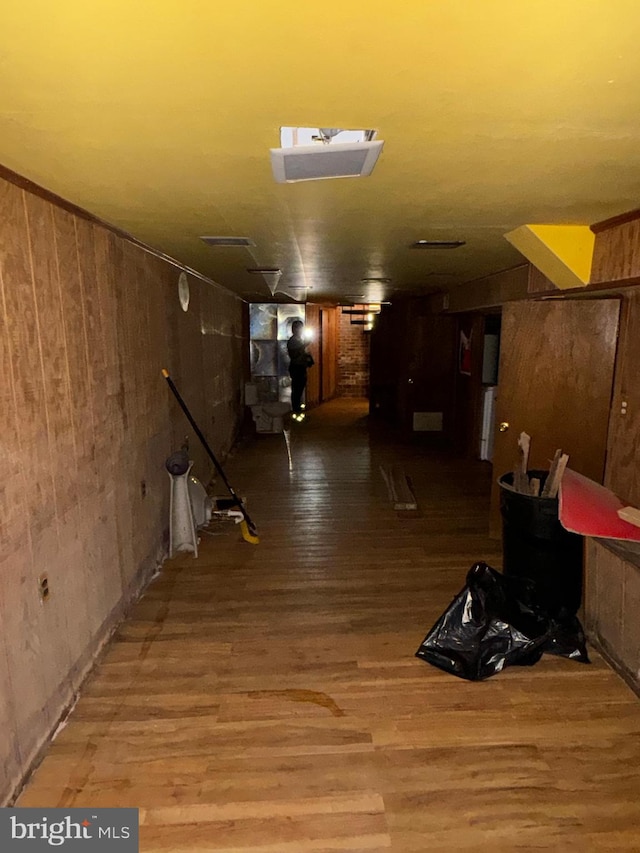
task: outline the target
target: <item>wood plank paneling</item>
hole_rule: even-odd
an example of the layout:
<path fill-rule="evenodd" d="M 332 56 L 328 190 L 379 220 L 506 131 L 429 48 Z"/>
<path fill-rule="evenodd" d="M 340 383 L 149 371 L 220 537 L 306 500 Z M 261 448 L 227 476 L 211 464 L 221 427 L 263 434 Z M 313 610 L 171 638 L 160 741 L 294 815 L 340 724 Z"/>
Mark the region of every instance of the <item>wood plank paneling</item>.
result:
<path fill-rule="evenodd" d="M 58 678 L 70 662 L 63 607 L 42 609 L 38 595 L 38 578 L 46 570 L 53 577 L 57 571 L 50 558 L 58 549 L 53 453 L 48 406 L 53 418 L 55 401 L 47 396 L 44 361 L 51 346 L 58 347 L 47 324 L 56 322 L 47 312 L 52 305 L 36 299 L 37 288 L 51 289 L 56 274 L 36 252 L 35 262 L 31 250 L 38 237 L 30 233 L 25 192 L 6 184 L 1 195 L 3 232 L 1 248 L 3 296 L 8 346 L 8 378 L 12 387 L 10 410 L 19 428 L 3 434 L 3 447 L 11 489 L 15 489 L 16 507 L 8 516 L 7 543 L 0 577 L 2 621 L 11 695 L 1 699 L 16 709 L 15 724 L 11 737 L 5 739 L 7 752 L 19 755 L 22 767 L 32 761 L 40 744 L 39 732 L 52 724 L 51 699 L 58 690 Z M 40 208 L 37 224 L 51 237 L 50 228 Z M 69 699 L 65 685 L 60 685 L 59 692 L 65 702 Z M 58 631 L 58 642 L 51 643 L 50 628 Z M 19 474 L 14 480 L 15 470 L 9 459 L 17 461 Z M 59 356 L 54 371 L 60 374 Z M 14 737 L 17 747 L 8 747 Z"/>
<path fill-rule="evenodd" d="M 188 555 L 168 563 L 119 631 L 88 684 L 73 714 L 17 804 L 21 806 L 133 806 L 141 808 L 141 849 L 150 852 L 178 849 L 263 853 L 349 851 L 407 851 L 636 850 L 640 829 L 637 806 L 640 789 L 640 703 L 596 652 L 590 667 L 547 655 L 534 667 L 514 667 L 481 684 L 458 680 L 413 657 L 424 635 L 462 585 L 469 565 L 480 557 L 499 566 L 500 552 L 485 533 L 490 474 L 482 463 L 446 458 L 395 442 L 379 428 L 366 429 L 366 402 L 340 399 L 319 408 L 292 437 L 293 473 L 280 436 L 265 436 L 232 460 L 229 476 L 248 497 L 262 536 L 259 547 L 246 546 L 233 526 L 204 541 L 197 561 Z M 393 512 L 379 468 L 396 462 L 410 471 L 421 512 L 409 518 Z"/>
<path fill-rule="evenodd" d="M 46 618 L 37 596 L 37 578 L 34 574 L 31 548 L 25 547 L 20 551 L 15 549 L 0 561 L 0 615 L 7 675 L 6 683 L 10 688 L 10 692 L 1 696 L 2 702 L 13 719 L 13 727 L 0 743 L 2 751 L 1 770 L 10 765 L 17 776 L 2 780 L 5 786 L 10 782 L 19 779 L 25 768 L 34 759 L 41 742 L 41 731 L 54 723 L 51 715 L 50 698 L 56 687 L 55 680 L 57 676 L 56 652 L 46 629 Z M 17 755 L 19 762 L 17 768 L 13 762 Z M 60 685 L 60 693 L 64 695 L 64 685 Z"/>
<path fill-rule="evenodd" d="M 592 283 L 620 281 L 633 284 L 621 290 L 621 321 L 608 437 L 605 484 L 626 503 L 640 506 L 640 472 L 638 468 L 640 433 L 640 385 L 638 381 L 638 365 L 640 361 L 640 288 L 636 286 L 640 268 L 640 212 L 636 210 L 591 227 L 596 235 L 591 279 Z M 640 636 L 637 615 L 640 598 L 640 570 L 638 564 L 609 544 L 591 541 L 586 548 L 585 575 L 586 580 L 585 611 L 588 630 L 630 682 L 640 689 Z"/>
<path fill-rule="evenodd" d="M 179 324 L 176 267 L 66 205 L 54 206 L 52 199 L 0 180 L 0 369 L 6 381 L 0 384 L 3 477 L 0 486 L 2 564 L 0 568 L 0 650 L 0 716 L 6 736 L 0 743 L 0 802 L 5 802 L 27 772 L 117 620 L 166 554 L 169 488 L 164 460 L 189 430 L 182 414 L 173 405 L 160 372 L 165 365 L 184 364 L 185 383 L 198 402 L 197 415 L 206 423 L 211 411 L 224 412 L 217 450 L 226 454 L 238 430 L 243 366 L 241 359 L 243 305 L 238 298 L 196 277 L 195 312 Z M 216 325 L 207 340 L 216 352 L 218 383 L 204 391 L 210 363 L 203 358 L 202 327 Z M 37 580 L 46 572 L 52 594 L 44 605 L 40 602 Z M 198 288 L 209 288 L 213 295 L 201 312 Z M 205 453 L 193 442 L 199 466 Z M 232 344 L 228 330 L 231 326 L 239 330 Z M 206 478 L 209 462 L 196 472 Z"/>
<path fill-rule="evenodd" d="M 606 473 L 606 485 L 632 506 L 640 506 L 640 470 L 638 464 L 640 445 L 640 384 L 638 380 L 638 367 L 640 363 L 640 289 L 634 289 L 623 296 L 621 323 L 608 441 Z"/>
<path fill-rule="evenodd" d="M 75 225 L 84 324 L 86 340 L 69 341 L 69 346 L 77 349 L 69 357 L 76 361 L 84 356 L 87 360 L 88 380 L 92 398 L 90 411 L 93 422 L 93 430 L 94 442 L 92 460 L 92 470 L 96 491 L 103 491 L 105 487 L 105 477 L 99 476 L 101 456 L 100 448 L 104 448 L 101 436 L 102 426 L 106 418 L 106 410 L 104 390 L 106 375 L 106 347 L 101 320 L 99 295 L 97 286 L 94 225 L 77 218 Z"/>
<path fill-rule="evenodd" d="M 41 643 L 37 663 L 46 693 L 39 697 L 51 721 L 55 721 L 56 696 L 63 696 L 65 703 L 71 700 L 72 692 L 67 677 L 75 661 L 70 639 L 86 642 L 85 625 L 78 631 L 76 608 L 83 600 L 74 587 L 75 580 L 61 556 L 67 557 L 69 552 L 61 537 L 67 533 L 65 521 L 69 516 L 75 501 L 76 470 L 73 461 L 75 450 L 71 412 L 71 391 L 69 381 L 67 344 L 63 319 L 53 213 L 51 206 L 40 198 L 25 193 L 25 204 L 29 234 L 32 271 L 42 366 L 44 394 L 44 409 L 40 420 L 46 424 L 53 487 L 49 499 L 55 511 L 55 523 L 40 531 L 31 530 L 33 578 L 26 592 L 31 594 L 31 625 L 39 630 Z M 43 606 L 37 607 L 35 580 L 46 573 L 52 593 Z M 29 753 L 38 748 L 37 727 L 34 727 Z M 23 749 L 27 746 L 23 738 Z"/>
<path fill-rule="evenodd" d="M 597 232 L 595 241 L 590 282 L 591 284 L 640 277 L 640 218 L 636 218 L 631 221 L 626 221 L 616 226 Z"/>
<path fill-rule="evenodd" d="M 4 634 L 0 634 L 0 696 L 4 697 L 0 705 L 0 730 L 4 732 L 16 732 L 18 727 L 15 698 L 11 677 L 11 668 L 7 644 L 7 638 Z M 2 761 L 4 775 L 8 778 L 19 778 L 23 764 L 20 754 L 20 740 L 14 736 L 10 741 L 9 746 L 3 750 Z M 3 615 L 3 608 L 0 602 L 0 615 Z M 0 571 L 6 567 L 0 563 Z"/>
<path fill-rule="evenodd" d="M 53 210 L 46 202 L 35 196 L 25 195 L 27 222 L 29 230 L 34 289 L 37 310 L 44 385 L 45 414 L 48 434 L 48 446 L 51 460 L 53 489 L 49 497 L 59 518 L 69 511 L 74 499 L 74 477 L 69 477 L 69 468 L 75 470 L 75 448 L 71 412 L 71 397 L 68 369 L 67 346 L 62 309 L 57 254 L 52 249 L 55 245 Z"/>
<path fill-rule="evenodd" d="M 123 444 L 124 418 L 122 407 L 121 381 L 119 353 L 120 344 L 118 328 L 117 292 L 115 282 L 115 269 L 112 246 L 113 235 L 103 229 L 94 228 L 92 232 L 95 257 L 95 296 L 99 317 L 99 338 L 95 353 L 101 364 L 94 375 L 101 383 L 95 389 L 103 401 L 103 408 L 96 434 L 96 452 L 103 477 L 114 485 L 122 471 L 122 461 L 116 451 Z M 145 385 L 141 383 L 138 392 L 145 400 Z M 135 313 L 143 319 L 146 313 L 139 309 Z M 144 364 L 142 357 L 138 363 Z M 137 304 L 144 304 L 141 299 Z"/>
<path fill-rule="evenodd" d="M 586 589 L 585 602 L 585 624 L 589 634 L 605 651 L 631 685 L 640 693 L 640 626 L 637 615 L 640 604 L 640 556 L 637 552 L 629 554 L 617 542 L 586 539 L 585 572 Z"/>
<path fill-rule="evenodd" d="M 554 290 L 558 290 L 557 286 L 539 270 L 529 263 L 528 270 L 528 277 L 527 290 L 528 294 L 547 293 Z"/>
<path fill-rule="evenodd" d="M 313 407 L 319 404 L 321 397 L 321 375 L 322 371 L 321 358 L 321 310 L 319 305 L 306 304 L 305 309 L 305 329 L 313 335 L 307 351 L 314 357 L 314 366 L 307 371 L 307 384 L 305 392 L 305 399 L 307 406 Z"/>
<path fill-rule="evenodd" d="M 323 402 L 332 399 L 337 392 L 338 358 L 338 308 L 324 308 L 321 313 L 322 357 L 321 367 L 322 373 L 322 381 L 321 398 Z"/>
<path fill-rule="evenodd" d="M 3 380 L 0 384 L 0 431 L 3 438 L 1 447 L 3 475 L 0 480 L 0 552 L 7 555 L 15 548 L 22 547 L 27 537 L 27 524 L 26 499 L 19 447 L 19 425 L 15 402 L 14 366 L 17 332 L 15 317 L 9 313 L 14 302 L 7 303 L 7 290 L 14 287 L 14 272 L 15 268 L 13 241 L 24 235 L 13 225 L 8 229 L 0 229 L 0 286 L 1 290 L 0 317 L 0 368 Z M 19 217 L 21 194 L 14 186 L 0 183 L 0 216 L 5 223 L 12 216 Z"/>
<path fill-rule="evenodd" d="M 529 285 L 531 265 L 526 263 L 519 266 L 498 272 L 469 282 L 463 287 L 452 287 L 448 293 L 447 310 L 455 313 L 474 311 L 487 308 L 498 307 L 506 303 L 529 298 Z M 438 300 L 442 306 L 442 300 L 440 296 L 432 298 Z"/>
<path fill-rule="evenodd" d="M 2 196 L 3 207 L 1 213 L 5 234 L 3 245 L 3 273 L 6 320 L 10 351 L 14 404 L 20 426 L 17 447 L 13 449 L 17 454 L 27 501 L 26 510 L 32 530 L 39 532 L 49 527 L 54 521 L 53 483 L 46 416 L 46 403 L 39 326 L 31 263 L 30 237 L 27 224 L 24 193 L 8 184 Z"/>
<path fill-rule="evenodd" d="M 83 306 L 84 300 L 80 274 L 75 221 L 71 215 L 57 208 L 52 208 L 54 227 L 54 242 L 58 271 L 58 289 L 63 321 L 63 332 L 67 353 L 67 370 L 69 385 L 69 411 L 72 422 L 71 429 L 74 448 L 74 455 L 68 462 L 67 474 L 74 472 L 73 480 L 76 492 L 76 500 L 82 500 L 84 495 L 94 490 L 92 479 L 86 477 L 95 457 L 95 440 L 92 396 L 89 373 L 89 347 Z"/>

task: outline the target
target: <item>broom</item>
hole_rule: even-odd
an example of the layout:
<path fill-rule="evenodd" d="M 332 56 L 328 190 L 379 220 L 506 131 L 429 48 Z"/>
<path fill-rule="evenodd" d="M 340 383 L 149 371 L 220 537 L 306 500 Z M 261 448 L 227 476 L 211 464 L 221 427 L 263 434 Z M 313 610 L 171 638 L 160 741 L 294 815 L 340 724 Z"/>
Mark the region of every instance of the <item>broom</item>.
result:
<path fill-rule="evenodd" d="M 243 539 L 251 544 L 259 544 L 259 539 L 255 525 L 252 521 L 245 508 L 242 501 L 236 493 L 229 482 L 220 464 L 216 458 L 207 441 L 192 416 L 166 369 L 162 369 L 162 373 L 175 397 L 205 449 L 233 499 L 235 505 L 237 505 L 243 516 L 243 520 L 240 524 Z"/>

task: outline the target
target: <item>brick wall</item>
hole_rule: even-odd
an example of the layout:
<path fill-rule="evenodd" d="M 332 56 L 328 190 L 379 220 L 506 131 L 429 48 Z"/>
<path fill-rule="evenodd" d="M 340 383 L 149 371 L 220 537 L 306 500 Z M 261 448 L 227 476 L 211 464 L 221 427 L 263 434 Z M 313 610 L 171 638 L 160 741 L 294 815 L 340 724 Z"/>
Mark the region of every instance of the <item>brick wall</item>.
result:
<path fill-rule="evenodd" d="M 350 320 L 350 315 L 340 313 L 338 340 L 338 371 L 337 396 L 348 397 L 359 397 L 368 396 L 369 390 L 370 339 L 369 333 L 363 333 L 363 326 L 351 325 Z"/>

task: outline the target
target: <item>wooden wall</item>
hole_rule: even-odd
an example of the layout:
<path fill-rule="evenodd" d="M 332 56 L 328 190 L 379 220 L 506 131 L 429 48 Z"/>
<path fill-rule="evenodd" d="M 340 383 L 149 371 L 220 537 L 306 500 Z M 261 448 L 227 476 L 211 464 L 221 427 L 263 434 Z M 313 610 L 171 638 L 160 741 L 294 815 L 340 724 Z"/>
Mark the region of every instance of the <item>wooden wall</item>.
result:
<path fill-rule="evenodd" d="M 321 371 L 321 401 L 327 401 L 336 396 L 338 384 L 338 348 L 339 308 L 324 308 L 321 313 L 322 358 Z"/>
<path fill-rule="evenodd" d="M 638 463 L 640 447 L 640 383 L 638 379 L 640 360 L 640 286 L 620 288 L 621 306 L 620 326 L 610 422 L 609 427 L 605 484 L 627 502 L 640 507 L 640 469 Z M 617 282 L 640 276 L 640 215 L 637 210 L 592 227 L 596 234 L 592 272 L 592 282 Z"/>
<path fill-rule="evenodd" d="M 640 288 L 629 288 L 623 292 L 617 358 L 609 428 L 605 484 L 625 501 L 636 506 L 640 506 L 640 380 Z"/>
<path fill-rule="evenodd" d="M 627 216 L 623 216 L 591 227 L 596 235 L 592 264 L 590 284 L 640 277 L 640 218 L 636 210 Z"/>
<path fill-rule="evenodd" d="M 313 338 L 308 347 L 309 353 L 313 356 L 315 363 L 313 367 L 307 371 L 307 384 L 305 394 L 305 399 L 307 406 L 315 406 L 321 402 L 321 370 L 322 350 L 321 327 L 321 310 L 318 305 L 307 304 L 305 310 L 305 328 L 312 333 Z"/>
<path fill-rule="evenodd" d="M 635 689 L 640 693 L 640 631 L 638 627 L 638 606 L 640 602 L 640 560 L 637 549 L 631 550 L 615 540 L 586 540 L 584 618 L 589 638 L 599 647 Z M 640 384 L 638 380 L 640 359 L 640 286 L 628 286 L 618 289 L 621 300 L 620 326 L 608 437 L 605 484 L 626 503 L 640 507 Z M 638 211 L 592 227 L 596 234 L 591 282 L 605 282 L 615 289 L 616 282 L 637 278 L 640 274 L 640 220 Z"/>
<path fill-rule="evenodd" d="M 498 307 L 507 302 L 530 298 L 532 290 L 542 287 L 543 276 L 532 268 L 531 264 L 526 263 L 522 265 L 452 287 L 447 294 L 436 294 L 429 299 L 435 313 L 442 310 L 458 313 Z"/>
<path fill-rule="evenodd" d="M 637 550 L 631 553 L 614 540 L 587 539 L 585 561 L 585 591 L 584 622 L 589 638 L 596 643 L 636 692 L 640 693 L 640 622 L 638 615 L 640 604 L 640 555 Z"/>
<path fill-rule="evenodd" d="M 105 227 L 6 180 L 0 179 L 0 434 L 1 439 L 0 522 L 0 803 L 6 802 L 36 758 L 118 618 L 165 556 L 168 524 L 168 480 L 163 461 L 190 430 L 159 371 L 166 366 L 218 453 L 228 450 L 238 430 L 246 341 L 243 336 L 243 304 L 236 296 L 190 275 L 191 305 L 184 314 L 177 298 L 178 269 Z M 193 436 L 191 444 L 196 474 L 207 483 L 212 468 Z M 51 592 L 45 604 L 40 601 L 38 580 L 46 572 Z"/>

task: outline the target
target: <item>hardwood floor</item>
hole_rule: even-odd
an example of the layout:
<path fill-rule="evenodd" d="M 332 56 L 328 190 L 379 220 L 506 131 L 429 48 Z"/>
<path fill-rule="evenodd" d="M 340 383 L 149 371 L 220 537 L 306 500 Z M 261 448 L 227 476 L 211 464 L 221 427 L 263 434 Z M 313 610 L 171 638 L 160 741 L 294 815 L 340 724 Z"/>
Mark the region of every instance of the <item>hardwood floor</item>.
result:
<path fill-rule="evenodd" d="M 204 538 L 198 560 L 189 555 L 167 563 L 117 635 L 85 687 L 82 697 L 19 801 L 20 806 L 139 806 L 142 850 L 272 853 L 475 851 L 640 851 L 640 701 L 594 651 L 590 667 L 547 656 L 533 668 L 513 668 L 483 683 L 469 683 L 448 675 L 413 657 L 422 638 L 462 585 L 469 566 L 480 558 L 499 568 L 499 544 L 486 537 L 490 478 L 486 465 L 449 460 L 411 444 L 394 443 L 382 427 L 369 430 L 363 402 L 335 401 L 316 410 L 292 437 L 294 470 L 289 473 L 283 436 L 261 436 L 230 463 L 228 472 L 236 490 L 248 496 L 248 508 L 260 531 L 261 545 L 247 545 L 234 527 Z M 411 475 L 419 513 L 394 513 L 379 466 L 401 463 Z"/>

